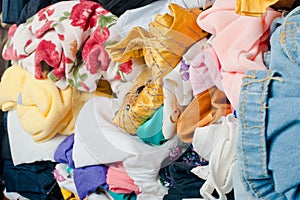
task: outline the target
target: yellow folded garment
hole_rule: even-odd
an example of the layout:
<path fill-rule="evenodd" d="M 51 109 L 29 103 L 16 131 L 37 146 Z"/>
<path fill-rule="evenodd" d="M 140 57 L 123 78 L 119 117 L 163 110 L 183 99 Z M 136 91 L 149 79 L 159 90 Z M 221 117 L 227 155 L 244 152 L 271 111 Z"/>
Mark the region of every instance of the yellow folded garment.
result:
<path fill-rule="evenodd" d="M 126 62 L 132 58 L 143 57 L 147 66 L 149 67 L 152 73 L 152 79 L 157 80 L 162 78 L 162 76 L 166 75 L 166 71 L 171 71 L 178 63 L 181 59 L 182 56 L 189 47 L 197 41 L 207 36 L 205 32 L 200 29 L 196 22 L 197 17 L 202 11 L 198 9 L 186 9 L 174 4 L 170 4 L 169 9 L 171 14 L 159 15 L 149 24 L 149 32 L 141 27 L 134 27 L 123 40 L 113 45 L 106 46 L 106 49 L 112 60 L 116 62 Z"/>
<path fill-rule="evenodd" d="M 263 13 L 265 13 L 267 8 L 272 5 L 279 1 L 280 0 L 237 0 L 236 2 L 236 6 L 235 11 L 237 14 L 249 16 L 254 16 L 259 17 L 263 15 Z"/>
<path fill-rule="evenodd" d="M 21 67 L 17 65 L 13 65 L 5 71 L 0 84 L 0 101 L 1 109 L 4 111 L 10 110 L 16 108 L 22 127 L 27 133 L 32 134 L 33 140 L 37 142 L 40 142 L 48 140 L 55 136 L 57 133 L 67 135 L 74 132 L 75 121 L 72 114 L 72 90 L 70 87 L 64 90 L 58 89 L 52 81 L 48 79 L 41 80 L 35 79 L 36 78 Z"/>

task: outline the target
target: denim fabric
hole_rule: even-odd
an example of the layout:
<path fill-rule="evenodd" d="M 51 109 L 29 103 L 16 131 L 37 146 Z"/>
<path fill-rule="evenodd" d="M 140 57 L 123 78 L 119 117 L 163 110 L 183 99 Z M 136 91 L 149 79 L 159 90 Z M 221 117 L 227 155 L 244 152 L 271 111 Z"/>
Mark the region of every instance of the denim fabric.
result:
<path fill-rule="evenodd" d="M 240 150 L 243 175 L 247 184 L 256 198 L 267 199 L 300 199 L 300 136 L 299 132 L 300 128 L 300 110 L 299 106 L 300 94 L 300 75 L 299 71 L 300 61 L 300 33 L 299 29 L 300 25 L 300 7 L 297 7 L 285 17 L 281 19 L 281 25 L 275 30 L 270 39 L 271 47 L 269 66 L 269 70 L 261 71 L 248 71 L 243 80 L 238 113 L 238 117 L 240 122 Z"/>

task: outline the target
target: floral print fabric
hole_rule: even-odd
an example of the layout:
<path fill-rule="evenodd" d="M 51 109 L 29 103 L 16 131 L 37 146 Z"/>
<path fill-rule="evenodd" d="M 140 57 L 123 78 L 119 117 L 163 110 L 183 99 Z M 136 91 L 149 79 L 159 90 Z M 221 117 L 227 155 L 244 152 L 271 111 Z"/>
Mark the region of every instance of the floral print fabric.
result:
<path fill-rule="evenodd" d="M 100 4 L 89 1 L 68 1 L 66 2 L 60 2 L 47 7 L 41 10 L 35 15 L 29 19 L 25 23 L 18 26 L 15 25 L 10 28 L 8 39 L 3 51 L 3 57 L 7 60 L 13 60 L 19 64 L 38 79 L 42 79 L 47 77 L 54 81 L 59 88 L 64 89 L 69 85 L 76 88 L 81 91 L 86 91 L 90 92 L 95 91 L 98 81 L 103 73 L 108 67 L 110 60 L 104 48 L 105 43 L 108 39 L 110 35 L 109 27 L 115 23 L 116 17 L 109 12 L 102 8 Z"/>

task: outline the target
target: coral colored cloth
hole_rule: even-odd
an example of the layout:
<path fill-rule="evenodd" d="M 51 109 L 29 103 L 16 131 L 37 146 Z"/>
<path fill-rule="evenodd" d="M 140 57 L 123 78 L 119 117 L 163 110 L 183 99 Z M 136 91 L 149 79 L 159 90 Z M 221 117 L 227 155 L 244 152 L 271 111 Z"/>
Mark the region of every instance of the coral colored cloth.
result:
<path fill-rule="evenodd" d="M 57 86 L 64 89 L 69 85 L 82 91 L 86 91 L 90 92 L 96 89 L 98 80 L 99 80 L 103 71 L 107 69 L 110 60 L 104 48 L 104 44 L 110 36 L 109 26 L 116 22 L 116 17 L 101 7 L 101 5 L 94 2 L 88 1 L 81 2 L 77 1 L 66 1 L 51 5 L 41 10 L 35 15 L 19 26 L 14 25 L 10 28 L 7 42 L 2 53 L 4 59 L 8 60 L 12 60 L 22 66 L 29 72 L 35 75 L 36 78 L 42 79 L 47 77 L 55 82 Z"/>
<path fill-rule="evenodd" d="M 273 20 L 281 15 L 279 12 L 277 12 L 270 8 L 262 17 L 256 17 L 242 16 L 236 13 L 235 12 L 235 0 L 229 0 L 225 1 L 221 0 L 217 0 L 212 7 L 204 11 L 198 16 L 197 21 L 198 25 L 204 30 L 214 35 L 214 37 L 211 41 L 212 46 L 218 56 L 221 66 L 220 70 L 225 93 L 233 106 L 236 109 L 239 101 L 240 87 L 242 82 L 242 78 L 247 71 L 257 69 L 257 70 L 266 69 L 266 67 L 263 62 L 263 53 L 268 50 L 269 40 L 270 35 L 269 30 L 271 24 Z"/>
<path fill-rule="evenodd" d="M 32 139 L 37 142 L 49 140 L 59 133 L 60 134 L 68 135 L 74 132 L 75 121 L 72 112 L 72 88 L 61 90 L 55 86 L 55 85 L 52 81 L 47 79 L 41 80 L 36 79 L 21 67 L 17 65 L 13 65 L 5 71 L 0 83 L 0 105 L 2 110 L 4 111 L 16 109 L 18 114 L 21 125 L 26 132 L 32 135 Z"/>
<path fill-rule="evenodd" d="M 118 162 L 118 163 L 111 164 L 108 169 L 106 180 L 107 184 L 109 185 L 109 189 L 114 192 L 118 193 L 129 194 L 133 192 L 135 192 L 136 194 L 140 194 L 139 187 L 134 184 L 134 182 L 131 177 L 130 178 L 125 169 L 122 163 L 123 162 Z"/>

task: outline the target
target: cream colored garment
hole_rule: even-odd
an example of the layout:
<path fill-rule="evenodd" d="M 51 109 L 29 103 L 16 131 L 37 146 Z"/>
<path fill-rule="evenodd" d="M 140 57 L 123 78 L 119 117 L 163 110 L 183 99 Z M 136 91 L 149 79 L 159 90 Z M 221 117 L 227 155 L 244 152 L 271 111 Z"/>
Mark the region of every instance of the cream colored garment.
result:
<path fill-rule="evenodd" d="M 195 131 L 193 140 L 192 144 L 196 152 L 209 162 L 209 166 L 200 166 L 193 169 L 191 171 L 202 179 L 206 180 L 204 184 L 200 189 L 200 192 L 203 198 L 211 200 L 216 198 L 212 196 L 213 191 L 216 190 L 219 196 L 219 200 L 225 200 L 227 199 L 225 194 L 229 193 L 232 190 L 233 186 L 232 180 L 233 168 L 236 158 L 236 147 L 238 132 L 238 121 L 231 113 L 225 117 L 223 117 L 217 122 L 208 126 L 202 127 L 198 127 Z"/>
<path fill-rule="evenodd" d="M 3 111 L 11 110 L 16 108 L 22 127 L 27 133 L 31 134 L 34 141 L 39 142 L 48 140 L 54 137 L 57 133 L 67 135 L 74 132 L 74 127 L 75 121 L 72 114 L 72 89 L 70 88 L 63 90 L 58 89 L 52 81 L 47 79 L 43 80 L 38 80 L 34 78 L 34 76 L 27 72 L 21 67 L 17 65 L 13 65 L 5 71 L 0 84 L 0 106 Z"/>

